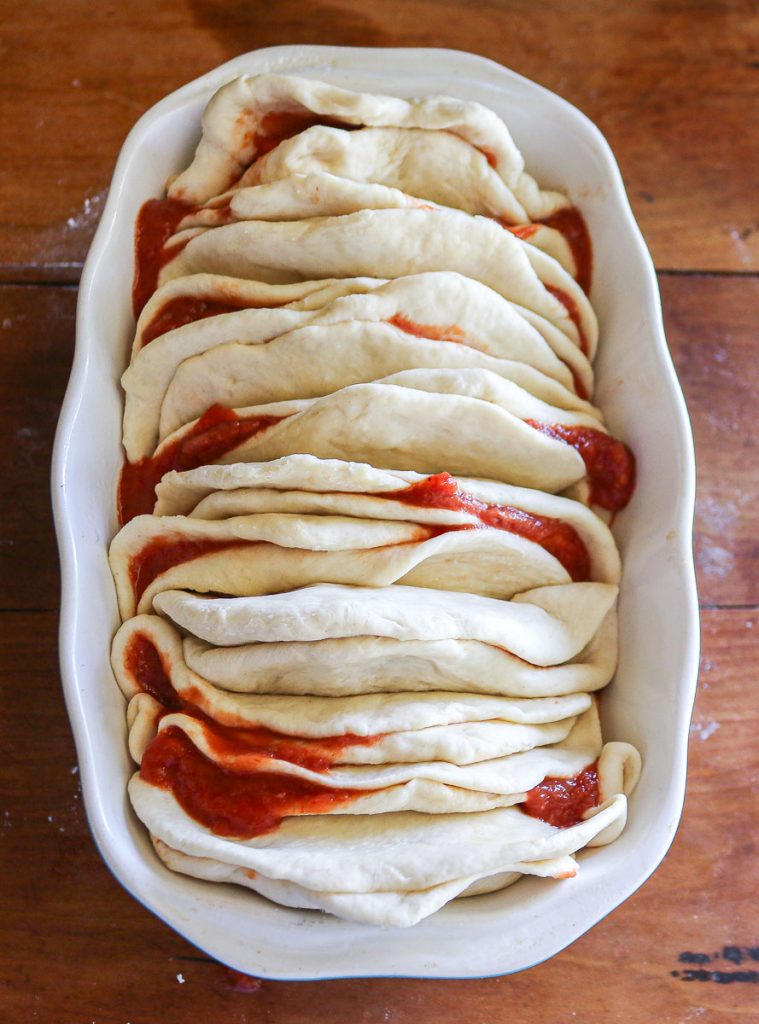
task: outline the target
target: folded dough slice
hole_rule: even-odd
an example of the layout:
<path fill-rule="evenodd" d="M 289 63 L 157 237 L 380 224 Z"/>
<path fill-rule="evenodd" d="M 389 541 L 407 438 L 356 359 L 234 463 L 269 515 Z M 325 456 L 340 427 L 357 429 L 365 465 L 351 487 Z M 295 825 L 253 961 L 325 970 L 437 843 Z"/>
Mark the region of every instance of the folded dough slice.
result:
<path fill-rule="evenodd" d="M 495 891 L 517 880 L 523 874 L 559 878 L 573 878 L 578 868 L 572 855 L 584 846 L 603 846 L 617 839 L 626 821 L 626 797 L 634 790 L 640 771 L 640 756 L 628 743 L 610 743 L 604 747 L 596 768 L 598 806 L 587 809 L 576 824 L 563 828 L 523 813 L 519 807 L 466 816 L 384 815 L 381 819 L 342 816 L 286 820 L 277 833 L 238 844 L 201 830 L 193 835 L 190 818 L 183 822 L 174 804 L 174 836 L 194 853 L 181 853 L 153 835 L 155 850 L 170 869 L 213 881 L 233 881 L 287 906 L 324 910 L 345 918 L 380 926 L 409 926 L 432 913 L 453 898 Z M 376 836 L 381 862 L 373 865 L 368 876 L 357 873 L 348 885 L 338 873 L 330 883 L 324 872 L 313 889 L 304 885 L 307 852 L 323 854 L 326 869 L 332 847 L 346 842 L 339 855 L 374 856 L 368 849 Z M 273 860 L 273 848 L 287 850 L 287 869 L 276 878 L 264 873 Z M 496 844 L 504 841 L 519 850 L 520 859 L 508 864 Z M 454 848 L 461 857 L 461 874 L 456 878 Z M 418 860 L 406 859 L 407 846 L 414 846 Z M 498 869 L 493 873 L 481 865 L 498 860 Z M 150 795 L 145 791 L 136 797 L 139 804 Z M 266 860 L 258 854 L 262 846 L 269 852 Z M 256 859 L 256 868 L 248 866 L 251 856 Z M 410 866 L 411 877 L 402 869 Z M 132 782 L 135 792 L 140 781 Z M 403 868 L 391 877 L 401 863 Z"/>
<path fill-rule="evenodd" d="M 498 891 L 517 881 L 524 874 L 542 877 L 565 878 L 575 877 L 577 865 L 571 856 L 549 860 L 509 865 L 511 869 L 485 879 L 463 878 L 415 892 L 380 892 L 362 894 L 357 898 L 351 894 L 317 892 L 289 882 L 267 878 L 259 873 L 206 857 L 193 857 L 176 851 L 155 836 L 151 835 L 154 848 L 161 861 L 171 870 L 203 880 L 241 885 L 270 900 L 286 907 L 328 912 L 342 918 L 365 924 L 386 927 L 409 927 L 430 915 L 452 899 Z"/>
<path fill-rule="evenodd" d="M 459 136 L 447 131 L 432 131 L 421 128 L 369 127 L 350 130 L 316 124 L 285 140 L 251 165 L 238 182 L 238 187 L 271 183 L 295 175 L 333 174 L 359 183 L 384 185 L 415 197 L 468 212 L 502 219 L 511 224 L 524 223 L 531 216 L 540 218 L 568 205 L 568 198 L 558 193 L 543 193 L 539 202 L 529 202 L 530 215 L 481 151 Z"/>
<path fill-rule="evenodd" d="M 440 760 L 461 764 L 497 757 L 564 739 L 577 716 L 590 708 L 590 696 L 579 692 L 557 698 L 524 700 L 463 694 L 373 694 L 342 697 L 287 696 L 229 693 L 215 686 L 186 667 L 181 637 L 171 624 L 155 616 L 139 615 L 127 621 L 116 634 L 112 649 L 112 666 L 122 692 L 131 700 L 130 723 L 140 751 L 156 732 L 159 717 L 168 710 L 199 716 L 202 722 L 221 725 L 227 748 L 271 758 L 275 757 L 318 768 L 343 763 L 353 764 Z M 136 727 L 138 711 L 142 725 Z"/>
<path fill-rule="evenodd" d="M 437 204 L 426 202 L 398 189 L 379 183 L 359 183 L 332 173 L 319 171 L 308 174 L 294 174 L 263 184 L 256 183 L 242 188 L 242 181 L 232 190 L 214 199 L 206 206 L 190 210 L 177 226 L 177 232 L 193 226 L 215 227 L 241 220 L 291 221 L 324 216 L 336 216 L 365 209 L 445 208 Z"/>
<path fill-rule="evenodd" d="M 299 302 L 276 308 L 251 308 L 186 323 L 157 337 L 146 347 L 140 347 L 121 380 L 126 394 L 124 421 L 124 444 L 131 461 L 150 453 L 157 442 L 162 403 L 182 363 L 222 345 L 236 344 L 218 356 L 222 373 L 233 358 L 256 362 L 256 367 L 241 366 L 240 373 L 260 372 L 259 365 L 271 366 L 276 360 L 266 349 L 241 354 L 238 346 L 261 346 L 304 325 L 340 325 L 341 339 L 336 339 L 317 364 L 302 365 L 309 357 L 307 350 L 295 351 L 296 334 L 279 359 L 291 353 L 287 376 L 296 373 L 298 380 L 287 391 L 285 380 L 276 389 L 273 380 L 268 383 L 268 394 L 300 398 L 335 390 L 342 357 L 335 349 L 350 351 L 350 341 L 373 334 L 375 351 L 383 331 L 394 331 L 396 355 L 384 357 L 384 364 L 405 369 L 414 351 L 436 364 L 500 366 L 490 358 L 523 362 L 583 395 L 591 393 L 593 382 L 589 361 L 560 331 L 535 328 L 515 307 L 487 287 L 457 274 L 443 272 L 408 276 L 391 282 L 373 281 L 374 291 L 345 296 L 331 285 L 310 294 L 308 311 Z M 209 286 L 209 280 L 237 283 L 235 279 L 196 275 L 168 283 L 160 292 L 169 293 L 173 283 L 197 280 L 195 292 L 164 296 L 155 310 L 175 309 L 174 303 L 218 310 L 223 305 L 226 285 Z M 367 354 L 360 367 L 343 374 L 346 383 L 388 375 L 392 370 Z M 346 279 L 345 288 L 367 288 L 367 279 Z M 281 398 L 244 399 L 245 404 L 260 404 Z M 267 286 L 252 282 L 260 293 L 283 286 Z M 324 331 L 312 335 L 312 347 L 319 337 L 333 337 Z M 537 396 L 553 402 L 553 392 L 542 391 Z M 181 371 L 189 376 L 198 363 L 191 363 Z M 433 347 L 431 340 L 459 343 Z M 365 328 L 348 324 L 353 320 L 367 323 Z M 486 354 L 484 359 L 473 353 L 472 348 Z"/>
<path fill-rule="evenodd" d="M 505 598 L 534 587 L 571 581 L 571 576 L 558 559 L 541 546 L 518 535 L 498 529 L 479 529 L 472 523 L 426 526 L 411 522 L 362 519 L 338 516 L 266 513 L 212 521 L 179 517 L 138 516 L 114 537 L 109 553 L 122 619 L 150 609 L 157 593 L 174 589 L 242 596 L 276 593 L 323 582 L 338 584 L 384 587 L 396 583 Z"/>
<path fill-rule="evenodd" d="M 550 351 L 568 368 L 579 389 L 591 395 L 594 375 L 587 359 L 565 334 L 545 319 L 507 300 L 485 285 L 453 272 L 442 271 L 404 276 L 390 281 L 367 277 L 305 281 L 289 285 L 277 285 L 214 274 L 195 274 L 169 281 L 152 295 L 138 321 L 133 355 L 160 335 L 191 322 L 245 309 L 286 306 L 290 310 L 313 313 L 313 323 L 333 323 L 349 319 L 386 320 L 418 336 L 463 343 L 494 356 L 524 361 L 566 382 L 567 376 L 554 373 Z M 246 340 L 235 330 L 222 340 Z"/>
<path fill-rule="evenodd" d="M 383 468 L 415 468 L 425 473 L 450 472 L 483 477 L 553 492 L 564 489 L 589 473 L 592 501 L 612 510 L 626 506 L 634 479 L 634 459 L 626 447 L 607 435 L 599 421 L 586 414 L 562 410 L 540 401 L 512 383 L 484 369 L 440 370 L 416 369 L 395 374 L 374 383 L 354 385 L 322 398 L 270 404 L 233 411 L 214 405 L 200 419 L 175 432 L 159 445 L 153 456 L 124 466 L 120 487 L 121 522 L 155 507 L 155 488 L 167 471 L 186 470 L 209 464 L 272 460 L 295 453 L 367 462 Z"/>
<path fill-rule="evenodd" d="M 545 587 L 521 593 L 507 602 L 477 595 L 406 586 L 367 588 L 322 584 L 280 594 L 240 598 L 208 598 L 180 591 L 165 591 L 155 597 L 155 609 L 194 636 L 216 646 L 226 647 L 299 641 L 316 641 L 352 637 L 385 637 L 397 640 L 474 640 L 500 647 L 535 666 L 559 665 L 577 656 L 589 644 L 616 601 L 617 586 L 600 583 L 572 583 Z"/>
<path fill-rule="evenodd" d="M 171 280 L 153 293 L 144 306 L 138 318 L 131 356 L 132 361 L 143 348 L 162 335 L 181 326 L 209 317 L 249 309 L 286 307 L 292 310 L 315 310 L 341 296 L 369 290 L 385 282 L 371 278 L 333 279 L 295 282 L 291 284 L 279 285 L 214 274 L 197 274 Z"/>
<path fill-rule="evenodd" d="M 503 206 L 510 204 L 516 218 L 523 219 L 522 210 L 534 218 L 566 205 L 566 198 L 557 193 L 539 191 L 533 179 L 524 172 L 524 161 L 501 117 L 479 103 L 441 96 L 425 97 L 408 101 L 395 97 L 354 92 L 325 83 L 292 76 L 266 74 L 235 79 L 218 90 L 207 106 L 202 119 L 202 136 L 191 165 L 168 185 L 169 197 L 193 205 L 202 204 L 231 186 L 254 161 L 285 139 L 317 124 L 378 128 L 425 129 L 430 138 L 449 135 L 464 142 L 471 150 L 457 152 L 457 161 L 450 168 L 472 164 L 482 177 L 488 177 L 483 165 L 493 167 L 492 190 L 497 190 L 496 175 L 503 183 Z"/>
<path fill-rule="evenodd" d="M 379 729 L 369 717 L 382 706 L 380 699 L 368 697 L 327 698 L 241 697 L 217 693 L 207 704 L 239 706 L 242 712 L 235 726 L 221 724 L 193 704 L 179 712 L 167 713 L 165 706 L 145 692 L 137 694 L 129 704 L 130 750 L 135 761 L 140 762 L 146 748 L 162 728 L 179 727 L 203 754 L 226 770 L 238 772 L 269 771 L 293 774 L 319 782 L 322 773 L 344 765 L 390 765 L 447 763 L 460 766 L 492 761 L 565 741 L 577 720 L 576 715 L 536 724 L 514 723 L 496 718 L 377 732 L 369 735 L 341 734 L 316 738 L 273 730 L 259 721 L 259 707 L 292 729 L 301 728 L 296 716 L 301 712 L 317 715 L 321 709 L 309 705 L 338 703 L 338 708 L 324 707 L 320 726 L 352 716 L 362 727 Z M 397 696 L 392 705 L 397 723 L 406 702 L 413 713 L 421 702 L 419 698 Z M 589 695 L 574 695 L 574 706 L 590 706 Z M 359 788 L 365 789 L 364 784 L 372 775 L 358 773 Z M 430 702 L 430 712 L 444 702 L 439 698 Z M 330 785 L 341 786 L 339 775 L 331 777 Z M 475 706 L 474 714 L 486 711 Z"/>
<path fill-rule="evenodd" d="M 232 722 L 239 709 L 227 704 L 227 693 L 297 696 L 308 695 L 331 697 L 378 694 L 385 714 L 397 705 L 390 694 L 426 693 L 418 708 L 430 712 L 430 693 L 444 693 L 445 716 L 462 706 L 462 693 L 529 698 L 529 715 L 544 714 L 540 699 L 597 691 L 610 681 L 617 663 L 617 622 L 615 606 L 611 607 L 584 648 L 565 663 L 542 668 L 512 654 L 502 646 L 466 639 L 405 640 L 365 635 L 310 641 L 280 641 L 216 647 L 188 634 L 179 645 L 174 625 L 154 615 L 139 615 L 123 623 L 114 640 L 112 662 L 116 678 L 125 696 L 130 697 L 141 690 L 152 694 L 167 707 L 179 707 L 176 694 L 220 720 Z M 404 723 L 408 728 L 435 724 L 428 719 L 409 718 L 409 704 L 404 700 Z M 519 722 L 524 712 L 509 704 L 508 716 L 502 704 L 498 715 Z"/>
<path fill-rule="evenodd" d="M 390 324 L 349 321 L 332 325 L 301 327 L 259 346 L 230 342 L 181 363 L 160 404 L 159 436 L 161 440 L 187 423 L 199 418 L 212 404 L 236 407 L 323 396 L 354 384 L 371 382 L 399 372 L 416 368 L 443 369 L 476 368 L 486 370 L 516 384 L 540 400 L 557 408 L 579 411 L 600 419 L 600 413 L 561 383 L 526 364 L 490 356 L 464 345 L 419 338 Z"/>
<path fill-rule="evenodd" d="M 617 777 L 632 789 L 640 767 L 637 752 L 626 744 L 615 744 L 613 753 L 602 747 L 598 716 L 593 706 L 577 720 L 566 739 L 556 744 L 467 765 L 433 762 L 322 766 L 318 771 L 309 766 L 239 750 L 239 743 L 208 723 L 186 714 L 154 715 L 146 731 L 143 723 L 150 698 L 136 697 L 130 706 L 130 748 L 140 763 L 139 781 L 171 793 L 187 815 L 216 834 L 246 840 L 274 830 L 289 816 L 386 814 L 400 809 L 431 814 L 472 812 L 525 801 L 527 813 L 564 826 L 580 819 L 580 811 L 594 807 L 600 799 L 598 774 L 609 757 L 618 763 Z M 571 796 L 581 797 L 572 807 Z"/>
<path fill-rule="evenodd" d="M 626 818 L 626 798 L 621 792 L 599 806 L 587 819 L 569 828 L 556 828 L 513 807 L 464 815 L 450 814 L 327 815 L 286 819 L 277 831 L 242 842 L 216 836 L 188 817 L 170 794 L 141 780 L 137 774 L 130 783 L 130 797 L 138 815 L 157 839 L 187 856 L 206 858 L 244 870 L 253 886 L 257 876 L 302 887 L 311 893 L 328 894 L 329 910 L 347 918 L 377 925 L 411 925 L 472 885 L 474 880 L 523 869 L 520 864 L 544 863 L 567 857 L 584 847 L 613 841 L 621 832 Z M 376 894 L 416 895 L 417 899 L 377 900 Z M 426 899 L 425 894 L 434 887 L 446 885 L 447 889 Z M 275 898 L 283 889 L 271 888 L 267 894 Z"/>
<path fill-rule="evenodd" d="M 361 290 L 355 285 L 349 294 L 336 297 L 333 303 L 316 311 L 312 322 L 318 324 L 350 319 L 386 320 L 418 336 L 459 342 L 478 349 L 490 355 L 525 362 L 567 383 L 566 375 L 557 376 L 545 346 L 569 369 L 579 393 L 593 394 L 593 373 L 588 359 L 566 335 L 548 320 L 505 298 L 492 288 L 459 273 L 444 270 L 408 275 L 388 281 L 377 280 L 374 287 Z M 367 278 L 345 279 L 346 285 L 353 281 L 364 282 Z"/>
<path fill-rule="evenodd" d="M 326 514 L 389 520 L 402 520 L 435 525 L 485 525 L 510 531 L 540 544 L 557 556 L 575 581 L 590 579 L 617 583 L 621 567 L 615 541 L 606 524 L 586 506 L 576 501 L 538 491 L 488 481 L 453 477 L 448 472 L 429 476 L 409 471 L 381 470 L 366 464 L 317 459 L 307 455 L 290 455 L 269 463 L 244 463 L 227 466 L 206 466 L 183 473 L 168 473 L 157 487 L 156 515 L 183 515 L 210 520 L 264 513 Z"/>
<path fill-rule="evenodd" d="M 385 184 L 355 182 L 348 177 L 319 171 L 306 174 L 294 174 L 269 183 L 240 188 L 228 194 L 228 200 L 221 205 L 203 208 L 190 212 L 178 225 L 177 232 L 197 227 L 214 227 L 244 220 L 293 221 L 316 217 L 337 216 L 370 209 L 465 209 L 456 203 L 448 204 L 431 203 Z M 555 259 L 576 280 L 580 269 L 567 236 L 547 224 L 524 225 L 509 229 L 506 220 L 499 218 L 501 225 Z M 466 209 L 470 213 L 490 214 L 487 209 Z"/>
<path fill-rule="evenodd" d="M 185 246 L 164 265 L 158 282 L 162 284 L 175 277 L 202 272 L 253 278 L 274 283 L 289 283 L 304 279 L 369 275 L 390 278 L 431 271 L 453 271 L 481 282 L 506 298 L 548 319 L 593 358 L 598 338 L 597 319 L 582 289 L 557 261 L 488 219 L 448 209 L 381 209 L 293 222 L 248 221 L 210 229 L 195 229 L 168 240 L 167 252 L 186 240 Z"/>
<path fill-rule="evenodd" d="M 196 771 L 223 788 L 225 779 L 247 801 L 264 800 L 274 774 L 282 788 L 277 797 L 284 796 L 287 787 L 295 782 L 295 791 L 275 810 L 278 818 L 299 814 L 344 813 L 383 813 L 396 808 L 399 797 L 407 808 L 429 813 L 469 811 L 467 794 L 473 794 L 474 809 L 478 809 L 478 794 L 518 802 L 545 779 L 572 779 L 597 760 L 602 750 L 600 725 L 595 707 L 567 723 L 551 727 L 560 740 L 549 745 L 537 745 L 482 761 L 424 760 L 424 751 L 450 752 L 455 746 L 455 732 L 464 732 L 462 725 L 437 729 L 437 737 L 426 737 L 426 730 L 397 740 L 396 746 L 406 755 L 403 762 L 336 763 L 292 745 L 285 759 L 267 747 L 261 736 L 247 737 L 248 730 L 224 728 L 188 712 L 163 713 L 160 703 L 142 694 L 130 701 L 128 716 L 131 754 L 144 769 L 143 776 L 151 783 L 165 771 L 180 802 L 198 820 L 209 824 L 209 815 L 219 804 L 202 792 L 189 803 L 182 798 L 183 789 Z M 341 798 L 325 812 L 323 800 L 332 793 Z M 305 795 L 297 784 L 305 782 L 309 788 Z M 186 752 L 187 756 L 175 760 L 176 750 Z M 393 807 L 388 806 L 387 797 L 392 797 Z M 387 742 L 388 754 L 394 744 Z"/>

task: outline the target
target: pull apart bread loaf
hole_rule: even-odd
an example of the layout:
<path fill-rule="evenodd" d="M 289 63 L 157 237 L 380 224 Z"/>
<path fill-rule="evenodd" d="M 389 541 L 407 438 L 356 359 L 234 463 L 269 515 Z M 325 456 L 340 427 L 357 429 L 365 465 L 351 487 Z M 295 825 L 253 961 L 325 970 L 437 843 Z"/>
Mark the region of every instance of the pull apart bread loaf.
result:
<path fill-rule="evenodd" d="M 125 386 L 124 464 L 117 492 L 121 527 L 109 553 L 123 622 L 112 644 L 112 667 L 128 704 L 129 749 L 139 768 L 128 785 L 132 803 L 166 866 L 197 878 L 236 883 L 288 907 L 317 909 L 372 926 L 411 926 L 454 898 L 492 892 L 528 874 L 566 879 L 577 873 L 576 851 L 613 841 L 622 830 L 641 760 L 632 745 L 602 740 L 596 693 L 611 681 L 616 666 L 619 557 L 608 523 L 630 501 L 636 477 L 633 454 L 607 431 L 592 395 L 598 324 L 590 303 L 591 245 L 582 216 L 566 196 L 537 186 L 501 118 L 477 103 L 436 96 L 412 100 L 356 93 L 305 78 L 265 75 L 239 78 L 220 89 L 207 106 L 196 156 L 137 216 L 134 297 L 137 326 Z"/>

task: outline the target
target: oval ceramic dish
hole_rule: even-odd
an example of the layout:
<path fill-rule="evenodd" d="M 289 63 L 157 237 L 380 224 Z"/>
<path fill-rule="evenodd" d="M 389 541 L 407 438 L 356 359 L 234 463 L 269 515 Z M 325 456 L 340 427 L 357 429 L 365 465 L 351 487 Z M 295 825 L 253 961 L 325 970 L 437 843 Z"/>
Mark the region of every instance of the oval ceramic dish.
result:
<path fill-rule="evenodd" d="M 691 541 L 694 500 L 694 454 L 686 410 L 664 337 L 654 268 L 628 204 L 617 165 L 603 136 L 583 114 L 552 93 L 488 60 L 457 51 L 286 46 L 262 50 L 235 59 L 167 97 L 139 120 L 123 146 L 103 215 L 84 268 L 78 305 L 76 357 L 58 428 L 53 466 L 53 496 L 63 578 L 60 642 L 63 685 L 77 746 L 89 823 L 105 861 L 120 882 L 147 907 L 208 954 L 246 973 L 280 980 L 362 976 L 473 977 L 513 972 L 533 965 L 559 952 L 633 893 L 661 862 L 673 838 L 683 805 L 688 729 L 697 676 L 698 624 Z M 643 755 L 643 776 L 631 799 L 627 829 L 613 845 L 580 853 L 578 877 L 567 881 L 526 878 L 500 893 L 455 901 L 411 929 L 383 931 L 312 912 L 285 909 L 244 890 L 190 879 L 163 868 L 127 801 L 126 784 L 134 769 L 127 751 L 124 704 L 108 663 L 110 642 L 119 620 L 106 553 L 116 528 L 115 487 L 123 456 L 120 441 L 122 402 L 119 384 L 134 329 L 130 300 L 135 215 L 145 199 L 159 195 L 168 176 L 188 164 L 198 139 L 202 109 L 215 90 L 234 76 L 272 71 L 297 73 L 353 89 L 409 96 L 440 93 L 483 102 L 504 118 L 540 185 L 565 190 L 585 215 L 593 241 L 595 270 L 592 298 L 601 326 L 596 395 L 612 432 L 630 444 L 638 459 L 639 480 L 635 497 L 614 528 L 625 564 L 620 606 L 620 662 L 616 679 L 603 697 L 604 736 L 633 743 Z"/>

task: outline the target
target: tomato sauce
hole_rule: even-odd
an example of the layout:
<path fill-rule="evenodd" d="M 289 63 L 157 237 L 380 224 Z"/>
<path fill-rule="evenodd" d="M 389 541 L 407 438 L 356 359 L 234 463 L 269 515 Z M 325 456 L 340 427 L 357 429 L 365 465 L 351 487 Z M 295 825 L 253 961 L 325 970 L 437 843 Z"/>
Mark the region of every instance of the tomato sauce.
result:
<path fill-rule="evenodd" d="M 572 367 L 565 363 L 572 376 L 574 389 L 578 397 L 586 401 L 590 399 L 590 395 L 588 391 L 576 370 Z"/>
<path fill-rule="evenodd" d="M 532 223 L 521 225 L 512 225 L 500 220 L 499 221 L 505 229 L 517 237 L 523 240 L 527 240 L 535 235 L 540 226 L 538 223 Z"/>
<path fill-rule="evenodd" d="M 212 553 L 255 546 L 262 542 L 249 539 L 191 539 L 175 534 L 156 538 L 148 542 L 130 557 L 128 573 L 136 605 L 150 585 L 158 576 L 174 567 Z M 405 544 L 425 542 L 446 533 L 473 529 L 469 524 L 420 526 L 418 536 L 411 540 L 378 547 L 397 547 Z"/>
<path fill-rule="evenodd" d="M 589 347 L 587 338 L 578 307 L 575 301 L 569 294 L 558 288 L 546 284 L 545 288 L 551 294 L 564 306 L 570 319 L 577 328 L 579 340 L 580 350 L 587 356 L 589 353 Z"/>
<path fill-rule="evenodd" d="M 350 734 L 320 738 L 308 738 L 286 735 L 262 726 L 226 726 L 207 719 L 205 733 L 209 747 L 219 758 L 248 756 L 286 761 L 315 772 L 325 772 L 336 762 L 347 748 L 359 746 L 371 746 L 381 738 L 381 734 L 366 736 Z"/>
<path fill-rule="evenodd" d="M 350 733 L 334 736 L 310 738 L 284 734 L 263 726 L 247 724 L 231 725 L 221 723 L 210 717 L 200 705 L 205 702 L 201 693 L 194 685 L 187 688 L 184 696 L 177 692 L 160 652 L 150 637 L 142 633 L 134 633 L 130 639 L 124 656 L 125 666 L 141 690 L 153 697 L 169 712 L 182 712 L 203 724 L 205 737 L 210 749 L 220 757 L 242 757 L 246 756 L 287 761 L 315 772 L 323 772 L 329 769 L 347 748 L 372 745 L 382 738 L 383 733 L 364 736 Z"/>
<path fill-rule="evenodd" d="M 184 471 L 214 462 L 247 440 L 279 422 L 286 417 L 264 416 L 241 417 L 233 410 L 214 404 L 195 423 L 190 429 L 175 440 L 162 444 L 153 456 L 144 458 L 135 463 L 125 462 L 121 473 L 118 490 L 119 521 L 122 526 L 137 515 L 152 513 L 155 502 L 155 488 L 165 474 L 171 470 Z"/>
<path fill-rule="evenodd" d="M 582 457 L 585 464 L 590 490 L 590 502 L 615 513 L 625 508 L 631 499 L 636 483 L 636 466 L 635 457 L 627 445 L 599 430 L 590 427 L 540 423 L 532 420 L 524 420 L 529 426 L 554 439 L 574 447 Z"/>
<path fill-rule="evenodd" d="M 131 635 L 124 657 L 125 667 L 141 690 L 154 698 L 170 711 L 178 711 L 184 706 L 184 702 L 172 685 L 169 672 L 158 649 L 150 638 L 140 633 Z"/>
<path fill-rule="evenodd" d="M 415 336 L 435 340 L 441 340 L 455 343 L 468 344 L 465 332 L 456 325 L 447 325 L 443 326 L 419 324 L 400 314 L 395 314 L 386 321 L 404 332 Z M 579 397 L 585 400 L 589 398 L 587 390 L 574 369 L 564 362 L 572 375 L 575 392 Z"/>
<path fill-rule="evenodd" d="M 549 824 L 561 828 L 571 827 L 582 822 L 584 813 L 600 804 L 600 793 L 597 760 L 576 776 L 571 778 L 546 777 L 542 782 L 527 793 L 525 801 L 519 805 L 524 812 Z"/>
<path fill-rule="evenodd" d="M 466 343 L 466 336 L 464 331 L 456 325 L 427 325 L 419 324 L 407 318 L 401 314 L 395 314 L 386 322 L 413 336 L 456 343 Z"/>
<path fill-rule="evenodd" d="M 482 146 L 477 146 L 472 144 L 485 158 L 491 168 L 496 169 L 498 161 L 496 155 L 490 150 Z"/>
<path fill-rule="evenodd" d="M 195 209 L 191 206 L 173 199 L 151 199 L 142 204 L 135 223 L 135 268 L 132 295 L 134 316 L 138 317 L 145 304 L 156 289 L 160 271 L 184 246 L 184 241 L 166 249 L 166 242 L 175 233 L 180 222 Z"/>
<path fill-rule="evenodd" d="M 248 975 L 226 966 L 218 964 L 218 968 L 222 971 L 226 986 L 234 991 L 250 993 L 259 991 L 263 984 L 262 979 Z M 251 878 L 255 877 L 256 873 L 250 870 L 246 872 Z"/>
<path fill-rule="evenodd" d="M 477 517 L 483 526 L 506 531 L 537 543 L 556 558 L 564 567 L 575 582 L 587 581 L 590 577 L 590 557 L 586 546 L 573 526 L 553 517 L 533 515 L 515 507 L 488 504 L 460 491 L 454 479 L 448 473 L 440 473 L 396 492 L 383 492 L 382 497 L 419 507 L 443 508 L 467 512 Z M 255 545 L 258 541 L 243 539 L 190 539 L 177 534 L 157 538 L 148 542 L 130 558 L 128 572 L 136 604 L 145 591 L 158 576 L 176 566 L 211 553 Z M 420 543 L 444 534 L 477 528 L 469 524 L 425 524 L 420 530 L 419 538 L 404 543 Z"/>
<path fill-rule="evenodd" d="M 373 791 L 327 787 L 314 782 L 275 772 L 237 773 L 221 767 L 200 752 L 181 729 L 171 726 L 160 731 L 144 753 L 139 774 L 146 783 L 168 790 L 188 815 L 215 834 L 232 838 L 247 839 L 273 831 L 284 818 L 292 815 L 325 813 Z"/>
<path fill-rule="evenodd" d="M 593 265 L 592 252 L 592 244 L 585 220 L 580 211 L 574 207 L 568 207 L 559 210 L 542 220 L 541 223 L 560 232 L 566 240 L 570 248 L 575 264 L 576 271 L 575 276 L 578 283 L 585 293 L 589 294 L 591 286 Z"/>
<path fill-rule="evenodd" d="M 150 541 L 131 557 L 129 563 L 129 575 L 136 604 L 144 592 L 158 576 L 176 566 L 212 553 L 248 546 L 251 542 L 247 540 L 185 539 L 180 536 L 170 537 L 163 536 Z"/>
<path fill-rule="evenodd" d="M 316 125 L 339 128 L 349 130 L 360 127 L 308 111 L 300 110 L 272 110 L 265 114 L 258 123 L 257 130 L 247 135 L 244 144 L 247 148 L 251 144 L 254 148 L 254 158 L 257 160 L 275 148 L 282 142 Z"/>
<path fill-rule="evenodd" d="M 568 572 L 574 582 L 589 581 L 591 571 L 590 558 L 586 545 L 573 526 L 557 518 L 535 515 L 512 506 L 488 504 L 460 490 L 455 479 L 446 472 L 434 475 L 395 492 L 382 492 L 381 497 L 420 507 L 438 508 L 466 512 L 476 516 L 484 526 L 507 531 L 537 543 L 556 558 Z"/>
<path fill-rule="evenodd" d="M 187 295 L 176 297 L 167 301 L 154 315 L 142 333 L 141 342 L 142 348 L 160 336 L 187 324 L 214 316 L 249 308 L 247 304 L 224 301 Z"/>

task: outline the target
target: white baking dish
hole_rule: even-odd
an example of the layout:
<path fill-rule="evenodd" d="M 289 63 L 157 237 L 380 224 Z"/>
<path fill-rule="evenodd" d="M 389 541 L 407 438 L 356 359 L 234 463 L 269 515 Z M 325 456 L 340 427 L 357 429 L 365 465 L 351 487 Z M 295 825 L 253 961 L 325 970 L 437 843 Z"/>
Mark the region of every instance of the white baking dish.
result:
<path fill-rule="evenodd" d="M 603 136 L 582 113 L 541 87 L 483 58 L 457 51 L 284 46 L 241 56 L 169 96 L 142 117 L 124 143 L 103 215 L 85 265 L 79 299 L 75 361 L 58 428 L 53 464 L 53 496 L 63 578 L 60 641 L 63 686 L 78 750 L 87 815 L 98 846 L 111 871 L 137 899 L 210 955 L 249 974 L 282 979 L 369 976 L 471 977 L 512 972 L 534 965 L 561 950 L 632 894 L 660 863 L 674 837 L 684 798 L 688 729 L 698 671 L 698 618 L 691 545 L 694 498 L 694 455 L 686 410 L 666 346 L 654 269 L 628 204 L 618 168 Z M 133 331 L 130 297 L 134 217 L 145 198 L 159 195 L 167 176 L 187 164 L 197 142 L 201 112 L 214 90 L 235 75 L 277 70 L 315 77 L 350 88 L 408 96 L 442 92 L 485 103 L 504 117 L 540 184 L 565 189 L 584 212 L 593 239 L 595 272 L 592 297 L 601 325 L 597 399 L 613 432 L 633 446 L 640 474 L 634 500 L 614 529 L 624 558 L 619 672 L 602 700 L 605 738 L 631 741 L 642 752 L 644 768 L 624 834 L 614 845 L 581 853 L 578 877 L 568 881 L 525 879 L 501 893 L 457 901 L 411 929 L 387 931 L 349 923 L 315 913 L 284 909 L 242 889 L 200 882 L 168 871 L 160 864 L 126 799 L 126 783 L 134 768 L 127 753 L 124 705 L 109 666 L 109 643 L 118 623 L 115 593 L 106 558 L 107 543 L 116 530 L 115 484 L 121 463 L 119 385 Z"/>

